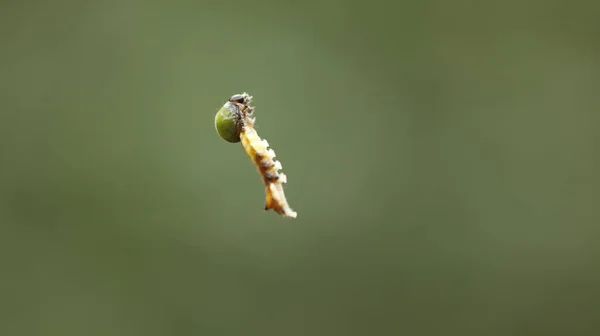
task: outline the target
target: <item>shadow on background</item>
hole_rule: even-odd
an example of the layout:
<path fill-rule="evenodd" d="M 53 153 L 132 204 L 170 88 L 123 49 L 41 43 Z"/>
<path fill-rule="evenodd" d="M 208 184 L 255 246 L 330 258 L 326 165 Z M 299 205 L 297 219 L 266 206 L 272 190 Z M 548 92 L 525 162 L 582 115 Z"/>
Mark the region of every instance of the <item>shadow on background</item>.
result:
<path fill-rule="evenodd" d="M 596 335 L 600 333 L 600 282 L 598 143 L 600 60 L 598 5 L 593 2 L 504 1 L 496 4 L 461 1 L 364 2 L 336 1 L 284 3 L 276 1 L 213 3 L 112 0 L 98 2 L 62 1 L 4 1 L 0 6 L 0 335 Z M 291 221 L 263 211 L 264 193 L 259 176 L 240 147 L 221 140 L 214 131 L 213 115 L 230 95 L 245 91 L 254 94 L 259 134 L 272 144 L 289 178 L 285 191 L 299 218 Z"/>

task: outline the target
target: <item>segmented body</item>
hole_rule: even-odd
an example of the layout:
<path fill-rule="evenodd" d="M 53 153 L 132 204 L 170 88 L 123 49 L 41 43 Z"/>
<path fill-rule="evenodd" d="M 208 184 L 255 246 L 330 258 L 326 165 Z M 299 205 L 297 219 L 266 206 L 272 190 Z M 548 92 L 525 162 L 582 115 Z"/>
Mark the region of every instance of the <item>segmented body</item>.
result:
<path fill-rule="evenodd" d="M 265 210 L 272 209 L 282 216 L 296 218 L 297 214 L 288 204 L 283 188 L 283 183 L 287 183 L 287 178 L 285 174 L 281 172 L 282 166 L 279 161 L 274 160 L 276 154 L 269 146 L 267 140 L 261 139 L 254 128 L 255 120 L 253 116 L 254 107 L 248 105 L 251 101 L 252 97 L 245 93 L 241 95 L 234 95 L 226 104 L 234 104 L 235 108 L 241 128 L 239 135 L 243 148 L 248 156 L 257 168 L 263 180 L 266 191 L 266 201 Z"/>

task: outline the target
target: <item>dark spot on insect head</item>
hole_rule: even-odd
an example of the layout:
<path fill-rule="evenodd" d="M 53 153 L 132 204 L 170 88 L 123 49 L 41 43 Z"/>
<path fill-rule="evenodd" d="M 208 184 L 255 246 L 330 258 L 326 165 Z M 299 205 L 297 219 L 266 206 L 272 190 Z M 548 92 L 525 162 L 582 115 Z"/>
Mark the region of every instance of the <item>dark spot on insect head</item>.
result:
<path fill-rule="evenodd" d="M 228 100 L 231 102 L 239 103 L 241 104 L 245 104 L 245 97 L 241 94 L 235 94 Z"/>

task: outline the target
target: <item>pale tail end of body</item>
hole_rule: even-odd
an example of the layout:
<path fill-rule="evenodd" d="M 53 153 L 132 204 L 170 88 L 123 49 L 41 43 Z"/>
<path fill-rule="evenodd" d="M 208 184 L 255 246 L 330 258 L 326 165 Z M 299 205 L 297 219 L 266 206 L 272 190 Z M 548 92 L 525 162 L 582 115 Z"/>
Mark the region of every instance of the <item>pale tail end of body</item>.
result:
<path fill-rule="evenodd" d="M 284 196 L 283 199 L 277 199 L 279 195 L 284 195 L 281 185 L 270 184 L 266 189 L 266 201 L 265 210 L 272 209 L 279 214 L 286 217 L 297 218 L 297 213 L 291 209 L 291 207 L 287 203 L 287 201 Z M 278 187 L 282 190 L 277 190 Z"/>

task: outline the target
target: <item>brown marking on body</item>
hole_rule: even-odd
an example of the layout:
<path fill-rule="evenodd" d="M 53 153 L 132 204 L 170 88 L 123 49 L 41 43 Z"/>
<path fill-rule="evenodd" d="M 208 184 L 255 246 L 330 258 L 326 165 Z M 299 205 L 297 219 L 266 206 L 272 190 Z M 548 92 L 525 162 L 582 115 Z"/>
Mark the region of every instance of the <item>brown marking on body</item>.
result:
<path fill-rule="evenodd" d="M 248 156 L 254 164 L 262 178 L 266 192 L 266 201 L 265 210 L 272 209 L 281 215 L 294 218 L 298 215 L 289 206 L 283 190 L 282 182 L 275 161 L 273 160 L 274 154 L 270 154 L 268 148 L 264 144 L 253 128 L 245 124 L 240 136 L 242 141 L 242 145 Z"/>

